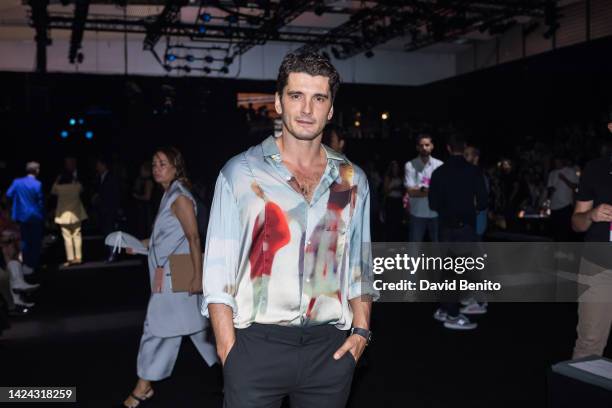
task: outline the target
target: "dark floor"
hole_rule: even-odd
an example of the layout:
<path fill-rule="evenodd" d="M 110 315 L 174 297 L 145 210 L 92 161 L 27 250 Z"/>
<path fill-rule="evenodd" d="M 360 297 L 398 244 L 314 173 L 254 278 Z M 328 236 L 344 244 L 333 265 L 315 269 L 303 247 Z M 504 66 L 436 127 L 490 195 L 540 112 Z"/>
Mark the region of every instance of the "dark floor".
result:
<path fill-rule="evenodd" d="M 448 331 L 431 318 L 436 304 L 375 304 L 373 312 L 374 340 L 356 373 L 349 407 L 474 408 L 507 407 L 547 407 L 547 373 L 551 364 L 570 358 L 575 334 L 576 304 L 491 304 L 487 315 L 478 318 L 479 328 L 472 332 Z M 71 407 L 110 407 L 122 401 L 136 381 L 135 362 L 148 294 L 147 274 L 143 266 L 132 259 L 111 268 L 99 265 L 63 270 L 48 269 L 39 275 L 43 286 L 36 298 L 37 307 L 30 316 L 13 320 L 13 327 L 0 336 L 0 386 L 77 386 L 78 404 L 64 404 Z M 172 378 L 155 385 L 156 395 L 149 407 L 222 407 L 222 400 L 219 367 L 207 368 L 190 341 L 184 341 Z M 65 405 L 54 403 L 53 408 Z M 28 404 L 14 404 L 22 408 Z"/>

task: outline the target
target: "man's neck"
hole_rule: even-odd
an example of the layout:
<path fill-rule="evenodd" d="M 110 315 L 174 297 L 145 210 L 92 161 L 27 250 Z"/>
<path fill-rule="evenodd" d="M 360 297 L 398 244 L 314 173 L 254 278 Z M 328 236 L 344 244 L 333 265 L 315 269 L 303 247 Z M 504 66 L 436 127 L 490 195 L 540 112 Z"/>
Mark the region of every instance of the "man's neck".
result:
<path fill-rule="evenodd" d="M 290 135 L 284 130 L 280 137 L 276 139 L 276 142 L 282 157 L 283 161 L 291 163 L 301 168 L 308 168 L 317 165 L 321 159 L 321 137 L 319 136 L 312 140 L 300 140 Z"/>
<path fill-rule="evenodd" d="M 431 156 L 429 155 L 425 155 L 427 156 L 420 155 L 419 157 L 424 164 L 427 164 L 429 161 Z"/>

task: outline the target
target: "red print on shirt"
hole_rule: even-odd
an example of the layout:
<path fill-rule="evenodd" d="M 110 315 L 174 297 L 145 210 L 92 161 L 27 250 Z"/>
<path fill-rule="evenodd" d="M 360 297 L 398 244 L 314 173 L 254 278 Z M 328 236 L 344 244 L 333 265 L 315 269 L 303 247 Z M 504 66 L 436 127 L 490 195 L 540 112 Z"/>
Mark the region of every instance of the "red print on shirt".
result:
<path fill-rule="evenodd" d="M 271 270 L 276 252 L 290 242 L 290 230 L 283 210 L 275 202 L 267 201 L 264 210 L 256 218 L 252 234 L 252 244 L 249 257 L 251 265 L 251 271 L 250 275 L 251 279 L 259 278 L 265 275 L 270 276 Z"/>

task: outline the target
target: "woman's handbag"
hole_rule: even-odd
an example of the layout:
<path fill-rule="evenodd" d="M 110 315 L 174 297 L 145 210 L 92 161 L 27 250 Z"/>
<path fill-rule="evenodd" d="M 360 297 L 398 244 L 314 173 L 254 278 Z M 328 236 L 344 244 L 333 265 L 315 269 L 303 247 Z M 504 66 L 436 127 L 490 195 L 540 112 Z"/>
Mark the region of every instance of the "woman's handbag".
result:
<path fill-rule="evenodd" d="M 173 292 L 188 292 L 190 289 L 192 280 L 195 276 L 195 272 L 190 254 L 176 254 L 169 256 L 169 263 L 171 275 L 172 288 Z"/>

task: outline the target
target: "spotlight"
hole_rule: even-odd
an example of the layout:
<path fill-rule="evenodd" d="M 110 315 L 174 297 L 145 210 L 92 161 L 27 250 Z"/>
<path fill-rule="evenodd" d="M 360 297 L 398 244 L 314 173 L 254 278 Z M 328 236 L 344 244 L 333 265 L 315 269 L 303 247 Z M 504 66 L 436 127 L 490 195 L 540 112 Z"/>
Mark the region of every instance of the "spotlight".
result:
<path fill-rule="evenodd" d="M 170 65 L 166 64 L 165 63 L 163 67 L 166 72 L 170 72 L 172 69 L 172 67 Z"/>
<path fill-rule="evenodd" d="M 211 73 L 211 69 L 208 67 L 204 67 L 203 71 L 207 74 L 210 74 Z"/>
<path fill-rule="evenodd" d="M 235 15 L 235 14 L 231 14 L 227 16 L 226 19 L 230 24 L 234 24 L 238 22 L 238 16 Z"/>
<path fill-rule="evenodd" d="M 224 63 L 227 65 L 231 65 L 233 62 L 233 58 L 228 56 L 224 58 Z"/>
<path fill-rule="evenodd" d="M 92 131 L 87 131 L 85 134 L 85 138 L 89 140 L 93 139 L 94 135 Z"/>
<path fill-rule="evenodd" d="M 186 65 L 186 66 L 183 67 L 183 69 L 186 73 L 190 73 L 191 71 L 191 67 Z"/>
<path fill-rule="evenodd" d="M 76 119 L 72 118 L 69 120 L 69 124 L 72 126 L 75 126 L 76 124 Z"/>
<path fill-rule="evenodd" d="M 187 55 L 185 59 L 186 59 L 186 61 L 190 63 L 194 62 L 195 59 L 193 55 Z"/>
<path fill-rule="evenodd" d="M 356 127 L 360 127 L 361 124 L 360 121 L 356 120 L 354 123 L 355 128 Z"/>
<path fill-rule="evenodd" d="M 69 132 L 65 130 L 62 130 L 60 134 L 61 138 L 65 138 L 64 139 L 68 138 L 69 134 Z"/>
<path fill-rule="evenodd" d="M 365 52 L 366 59 L 367 58 L 371 58 L 375 55 L 374 54 L 372 50 L 369 50 Z"/>
<path fill-rule="evenodd" d="M 389 114 L 387 112 L 383 112 L 381 115 L 381 119 L 383 120 L 387 120 L 389 118 Z"/>
<path fill-rule="evenodd" d="M 215 60 L 214 59 L 212 56 L 208 55 L 204 57 L 204 61 L 207 63 L 211 63 Z"/>
<path fill-rule="evenodd" d="M 223 66 L 220 70 L 221 73 L 224 74 L 228 74 L 229 72 L 229 70 L 227 66 Z"/>
<path fill-rule="evenodd" d="M 206 22 L 210 22 L 212 17 L 211 14 L 207 13 L 202 13 L 200 17 L 202 21 Z"/>
<path fill-rule="evenodd" d="M 83 120 L 85 119 L 79 118 L 78 121 L 79 125 L 83 125 L 85 121 Z"/>
<path fill-rule="evenodd" d="M 198 32 L 201 34 L 205 34 L 207 30 L 206 26 L 202 25 L 201 24 L 198 28 Z"/>
<path fill-rule="evenodd" d="M 168 62 L 172 62 L 176 60 L 177 59 L 176 55 L 172 54 L 168 54 L 167 56 L 166 54 L 166 59 Z"/>

